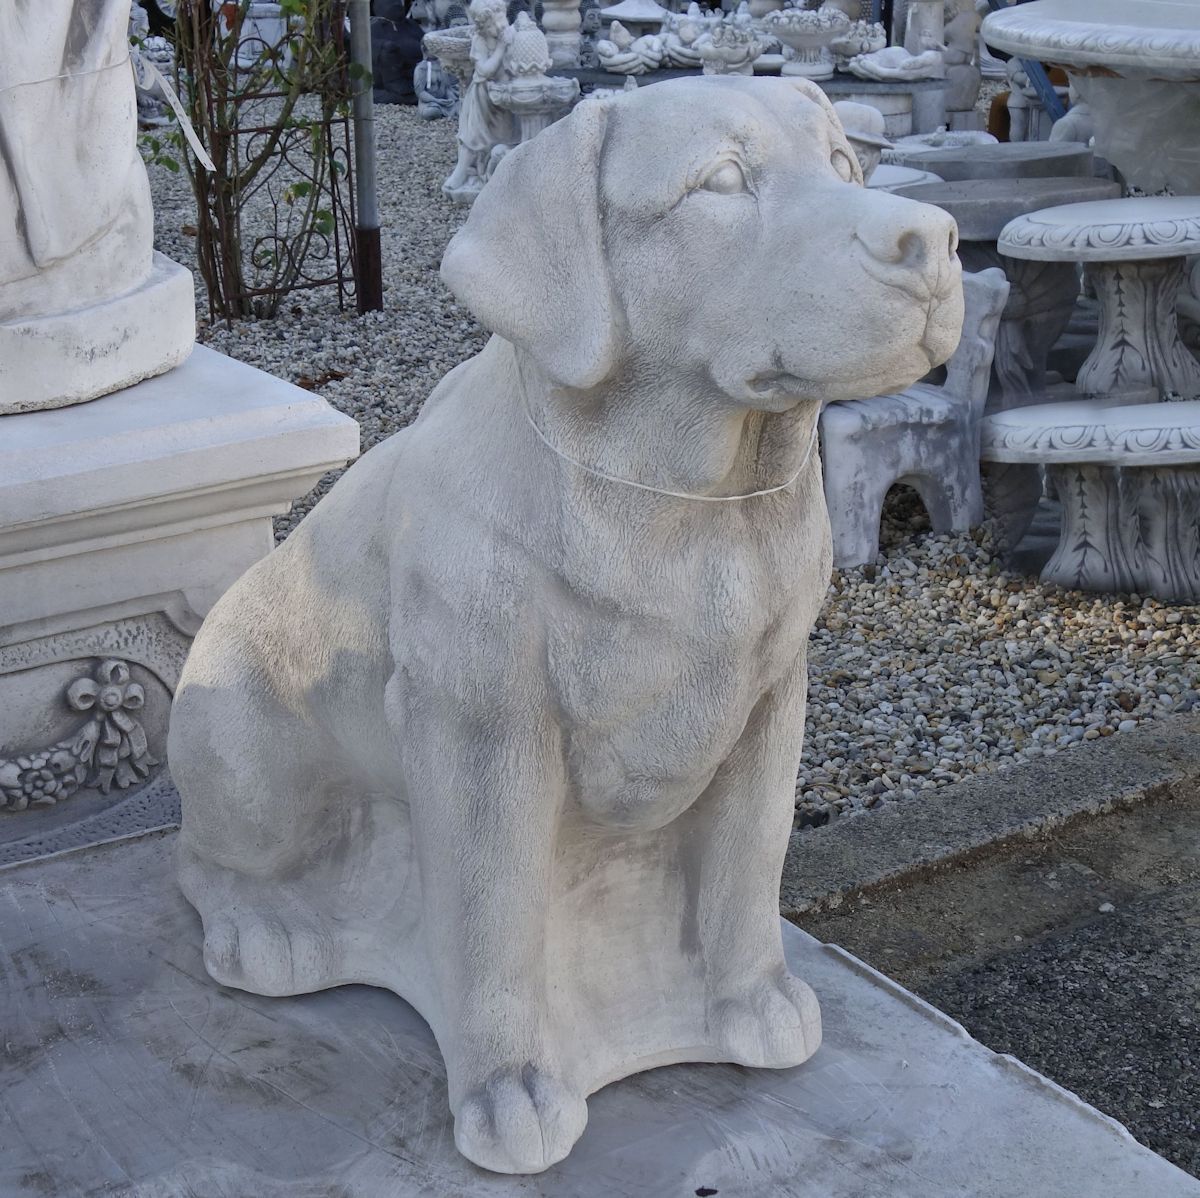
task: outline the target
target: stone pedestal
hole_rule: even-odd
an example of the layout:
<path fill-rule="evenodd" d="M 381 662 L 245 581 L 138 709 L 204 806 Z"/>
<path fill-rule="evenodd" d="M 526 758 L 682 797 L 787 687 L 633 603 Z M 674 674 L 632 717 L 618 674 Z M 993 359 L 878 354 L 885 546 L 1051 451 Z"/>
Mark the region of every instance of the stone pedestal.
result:
<path fill-rule="evenodd" d="M 579 95 L 579 83 L 575 79 L 544 75 L 532 78 L 520 78 L 502 82 L 488 84 L 488 93 L 493 103 L 512 114 L 518 129 L 518 144 L 528 140 L 550 124 L 566 114 Z"/>
<path fill-rule="evenodd" d="M 160 253 L 155 253 L 149 277 L 139 286 L 100 305 L 29 318 L 0 321 L 0 415 L 63 407 L 133 384 L 174 367 L 186 359 L 194 343 L 195 312 L 192 273 Z"/>
<path fill-rule="evenodd" d="M 545 34 L 552 62 L 554 68 L 577 68 L 580 64 L 580 33 L 581 25 L 580 0 L 546 0 L 543 6 L 542 27 Z"/>
<path fill-rule="evenodd" d="M 70 410 L 0 415 L 0 811 L 46 806 L 89 792 L 116 795 L 150 776 L 162 761 L 169 704 L 192 635 L 221 592 L 274 545 L 271 521 L 327 472 L 357 455 L 357 426 L 314 395 L 212 351 L 198 347 L 184 366 Z"/>

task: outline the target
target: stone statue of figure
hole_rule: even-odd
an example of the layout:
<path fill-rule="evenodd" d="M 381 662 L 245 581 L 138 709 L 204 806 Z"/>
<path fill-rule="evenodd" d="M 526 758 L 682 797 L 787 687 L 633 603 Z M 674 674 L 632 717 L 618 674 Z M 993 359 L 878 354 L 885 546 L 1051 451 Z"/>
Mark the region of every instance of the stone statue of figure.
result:
<path fill-rule="evenodd" d="M 8 0 L 0 6 L 0 321 L 80 306 L 137 285 L 148 270 L 150 253 L 150 197 L 147 177 L 136 149 L 136 114 L 128 48 L 129 0 L 83 0 L 45 5 L 44 0 Z"/>
<path fill-rule="evenodd" d="M 169 368 L 185 358 L 194 337 L 194 311 L 190 274 L 154 253 L 151 199 L 146 172 L 136 146 L 137 112 L 129 43 L 130 0 L 5 0 L 0 5 L 0 412 L 59 406 L 95 397 Z M 148 343 L 165 318 L 170 325 L 158 349 Z M 89 315 L 112 303 L 100 319 Z M 155 289 L 166 282 L 171 298 Z"/>
<path fill-rule="evenodd" d="M 494 104 L 488 95 L 487 84 L 509 78 L 504 57 L 514 34 L 507 21 L 505 0 L 472 0 L 468 12 L 472 28 L 470 56 L 474 66 L 473 78 L 460 100 L 458 136 L 459 149 L 456 167 L 443 185 L 443 191 L 454 199 L 469 198 L 480 190 L 488 177 L 492 151 L 496 146 L 512 144 L 515 140 L 512 116 Z"/>
<path fill-rule="evenodd" d="M 444 69 L 438 59 L 426 57 L 417 66 L 414 73 L 414 88 L 417 99 L 417 112 L 422 119 L 431 120 L 456 116 L 458 111 L 458 88 L 455 78 Z"/>
<path fill-rule="evenodd" d="M 377 0 L 371 22 L 373 94 L 375 103 L 412 105 L 418 102 L 414 86 L 414 72 L 422 57 L 422 29 L 419 23 L 406 15 L 404 0 Z"/>

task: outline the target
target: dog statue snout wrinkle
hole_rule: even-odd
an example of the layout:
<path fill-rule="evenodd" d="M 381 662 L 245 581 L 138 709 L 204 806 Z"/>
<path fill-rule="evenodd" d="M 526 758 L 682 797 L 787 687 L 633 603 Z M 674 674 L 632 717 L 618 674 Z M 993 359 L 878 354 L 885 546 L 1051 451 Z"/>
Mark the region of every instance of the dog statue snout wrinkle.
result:
<path fill-rule="evenodd" d="M 723 77 L 659 84 L 609 101 L 591 100 L 505 157 L 444 255 L 443 278 L 493 336 L 483 351 L 445 376 L 412 426 L 364 454 L 290 537 L 223 596 L 197 636 L 175 700 L 168 754 L 183 803 L 179 879 L 203 919 L 206 968 L 219 983 L 275 996 L 358 982 L 392 988 L 427 1018 L 444 1055 L 457 1145 L 476 1164 L 505 1173 L 539 1172 L 563 1158 L 586 1127 L 588 1094 L 635 1071 L 681 1061 L 728 1061 L 773 1068 L 799 1065 L 819 1047 L 817 998 L 784 964 L 777 905 L 804 719 L 807 638 L 830 578 L 830 537 L 813 437 L 822 402 L 898 391 L 954 351 L 963 312 L 952 225 L 937 211 L 867 190 L 831 105 L 807 82 Z"/>

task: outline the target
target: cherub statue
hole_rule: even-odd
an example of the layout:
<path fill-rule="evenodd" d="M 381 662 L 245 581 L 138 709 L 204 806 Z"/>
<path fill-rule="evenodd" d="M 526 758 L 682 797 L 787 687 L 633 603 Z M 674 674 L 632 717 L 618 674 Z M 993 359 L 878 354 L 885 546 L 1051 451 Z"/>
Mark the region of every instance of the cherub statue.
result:
<path fill-rule="evenodd" d="M 947 84 L 945 103 L 946 111 L 972 111 L 977 100 L 983 78 L 978 63 L 978 36 L 982 18 L 974 8 L 960 9 L 956 0 L 946 0 L 944 34 L 945 47 L 943 51 Z"/>
<path fill-rule="evenodd" d="M 472 0 L 468 10 L 472 31 L 470 55 L 474 68 L 472 79 L 460 101 L 458 137 L 459 147 L 457 164 L 443 185 L 443 192 L 462 202 L 470 202 L 487 181 L 492 151 L 496 146 L 513 144 L 516 139 L 511 114 L 495 105 L 489 97 L 486 84 L 509 78 L 504 57 L 514 34 L 507 21 L 505 0 Z"/>
<path fill-rule="evenodd" d="M 414 73 L 414 89 L 417 99 L 417 111 L 419 116 L 427 121 L 457 115 L 459 102 L 457 82 L 451 74 L 443 68 L 439 60 L 426 56 L 416 67 Z"/>

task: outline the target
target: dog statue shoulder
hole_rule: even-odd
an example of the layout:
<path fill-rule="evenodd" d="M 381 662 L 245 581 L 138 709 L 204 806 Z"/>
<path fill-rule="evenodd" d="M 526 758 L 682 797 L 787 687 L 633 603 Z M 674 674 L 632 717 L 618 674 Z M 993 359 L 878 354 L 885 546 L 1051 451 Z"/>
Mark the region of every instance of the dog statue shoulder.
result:
<path fill-rule="evenodd" d="M 503 1173 L 539 1172 L 563 1158 L 586 1127 L 588 1093 L 637 1071 L 684 1060 L 794 1067 L 819 1047 L 818 1000 L 784 965 L 777 892 L 792 816 L 806 692 L 805 643 L 830 579 L 830 536 L 813 438 L 821 403 L 901 390 L 952 353 L 963 306 L 953 221 L 938 209 L 863 188 L 859 166 L 829 103 L 806 81 L 718 77 L 677 81 L 588 102 L 506 156 L 442 260 L 445 283 L 495 336 L 439 384 L 415 424 L 364 455 L 281 547 L 249 571 L 216 605 L 197 637 L 176 698 L 168 754 L 183 801 L 180 883 L 203 918 L 206 968 L 219 983 L 274 996 L 361 981 L 395 990 L 429 1021 L 444 1055 L 458 1148 L 475 1163 Z"/>

